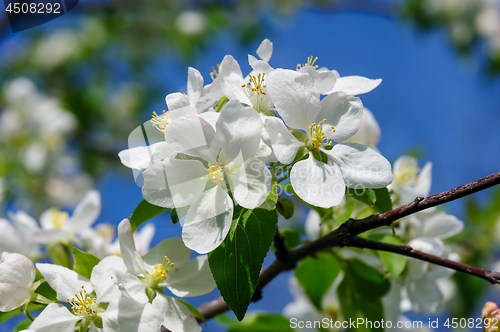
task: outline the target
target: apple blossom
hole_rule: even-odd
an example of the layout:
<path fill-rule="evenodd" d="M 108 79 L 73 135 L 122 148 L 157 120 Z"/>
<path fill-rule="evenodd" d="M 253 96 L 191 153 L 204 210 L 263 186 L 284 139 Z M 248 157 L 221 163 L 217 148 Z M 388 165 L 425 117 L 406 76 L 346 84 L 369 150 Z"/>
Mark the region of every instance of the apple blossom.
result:
<path fill-rule="evenodd" d="M 71 304 L 69 308 L 63 305 L 54 303 L 48 305 L 34 321 L 29 328 L 39 332 L 51 332 L 56 330 L 63 332 L 72 332 L 76 324 L 80 321 L 80 330 L 85 332 L 88 327 L 92 331 L 112 331 L 117 332 L 156 331 L 160 329 L 162 318 L 160 312 L 149 303 L 140 303 L 131 298 L 126 292 L 120 291 L 108 274 L 108 270 L 116 266 L 115 260 L 116 256 L 111 256 L 104 259 L 93 268 L 90 280 L 69 269 L 57 265 L 41 263 L 36 264 L 37 268 L 51 287 L 57 292 L 57 300 Z"/>
<path fill-rule="evenodd" d="M 33 288 L 36 272 L 35 267 L 31 260 L 23 255 L 16 253 L 3 252 L 1 256 L 0 263 L 0 311 L 10 311 L 23 305 L 30 302 L 34 293 L 34 287 Z"/>
<path fill-rule="evenodd" d="M 305 147 L 308 155 L 307 159 L 296 162 L 291 170 L 290 179 L 293 187 L 298 196 L 310 204 L 326 208 L 339 204 L 344 195 L 345 187 L 381 188 L 391 183 L 392 177 L 390 164 L 384 157 L 363 145 L 356 143 L 338 143 L 331 149 L 327 149 L 333 141 L 342 142 L 348 139 L 356 133 L 361 124 L 363 108 L 359 98 L 348 96 L 342 92 L 335 92 L 320 100 L 319 93 L 312 91 L 314 80 L 311 74 L 288 70 L 278 69 L 269 74 L 267 88 L 268 92 L 285 124 L 280 119 L 267 117 L 266 127 L 269 134 L 272 148 L 277 159 L 285 165 L 293 162 L 299 149 Z M 285 125 L 305 132 L 299 141 L 286 127 Z M 322 152 L 327 156 L 327 162 L 320 161 Z"/>
<path fill-rule="evenodd" d="M 177 119 L 168 126 L 165 133 L 167 143 L 176 151 L 203 160 L 186 160 L 167 158 L 161 163 L 157 163 L 149 167 L 143 174 L 144 178 L 143 197 L 152 204 L 165 207 L 178 208 L 190 205 L 184 223 L 182 237 L 187 247 L 201 253 L 207 253 L 218 247 L 228 233 L 231 224 L 233 211 L 233 202 L 227 191 L 226 181 L 228 181 L 235 202 L 248 209 L 254 209 L 264 202 L 270 191 L 271 175 L 265 164 L 254 157 L 260 144 L 262 124 L 260 117 L 254 110 L 244 107 L 235 99 L 225 104 L 216 123 L 216 130 L 205 120 L 194 115 L 190 115 Z"/>

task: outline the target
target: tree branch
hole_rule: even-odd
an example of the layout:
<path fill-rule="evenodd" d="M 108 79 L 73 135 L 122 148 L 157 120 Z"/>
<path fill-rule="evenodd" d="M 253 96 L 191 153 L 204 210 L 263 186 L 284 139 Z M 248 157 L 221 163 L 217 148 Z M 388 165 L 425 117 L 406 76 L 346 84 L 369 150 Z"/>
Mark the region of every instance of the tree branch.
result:
<path fill-rule="evenodd" d="M 429 254 L 414 249 L 408 245 L 397 245 L 380 242 L 362 238 L 356 236 L 351 238 L 348 246 L 364 249 L 369 249 L 390 252 L 414 258 L 442 266 L 461 272 L 475 276 L 486 280 L 493 284 L 500 284 L 500 273 L 493 271 L 483 269 L 458 262 L 453 261 Z"/>
<path fill-rule="evenodd" d="M 277 259 L 267 268 L 262 271 L 255 292 L 261 292 L 266 285 L 282 272 L 292 269 L 298 261 L 317 252 L 327 248 L 349 246 L 363 245 L 367 248 L 372 243 L 364 242 L 359 242 L 360 238 L 357 235 L 382 226 L 389 226 L 396 220 L 426 209 L 452 201 L 500 184 L 500 172 L 492 175 L 426 198 L 418 197 L 413 202 L 387 212 L 372 216 L 359 220 L 350 219 L 334 231 L 310 243 L 288 253 L 283 260 Z M 387 245 L 386 249 L 397 250 L 393 252 L 420 259 L 480 277 L 494 283 L 500 283 L 500 273 L 486 270 L 447 260 L 417 251 L 407 246 L 399 246 Z M 199 309 L 200 313 L 208 320 L 230 309 L 222 298 L 203 305 Z"/>

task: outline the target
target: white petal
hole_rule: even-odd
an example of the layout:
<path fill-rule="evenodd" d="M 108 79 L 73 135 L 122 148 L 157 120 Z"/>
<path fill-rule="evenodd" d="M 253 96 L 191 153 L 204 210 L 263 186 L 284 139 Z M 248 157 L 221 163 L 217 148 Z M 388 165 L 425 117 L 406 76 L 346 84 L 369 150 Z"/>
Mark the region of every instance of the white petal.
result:
<path fill-rule="evenodd" d="M 64 229 L 70 231 L 74 234 L 84 230 L 91 226 L 97 219 L 100 213 L 101 209 L 101 201 L 100 194 L 97 190 L 93 190 L 86 194 L 86 195 L 78 205 L 72 215 L 67 221 L 63 228 Z"/>
<path fill-rule="evenodd" d="M 177 117 L 191 113 L 191 106 L 189 98 L 187 95 L 180 93 L 173 93 L 166 96 L 166 103 L 170 113 L 171 113 Z"/>
<path fill-rule="evenodd" d="M 151 166 L 143 172 L 144 184 L 142 191 L 144 199 L 154 205 L 171 208 L 187 206 L 197 200 L 202 193 L 206 185 L 207 179 L 207 173 L 205 168 L 201 162 L 197 160 L 185 160 L 170 158 L 166 158 L 162 163 L 158 163 Z"/>
<path fill-rule="evenodd" d="M 239 65 L 235 59 L 230 55 L 226 55 L 223 60 L 220 66 L 221 88 L 225 96 L 230 100 L 238 100 L 244 104 L 251 105 L 251 102 L 242 86 L 248 83 L 244 78 Z"/>
<path fill-rule="evenodd" d="M 82 285 L 89 294 L 93 291 L 93 289 L 88 279 L 69 269 L 58 265 L 42 263 L 37 263 L 36 266 L 47 282 L 57 293 L 57 299 L 60 301 L 67 301 L 68 297 L 70 299 L 75 297 L 75 294 L 82 290 Z"/>
<path fill-rule="evenodd" d="M 432 182 L 432 162 L 427 162 L 419 173 L 417 183 L 415 187 L 415 191 L 419 196 L 426 197 L 429 195 Z"/>
<path fill-rule="evenodd" d="M 1 254 L 0 265 L 0 283 L 5 283 L 27 287 L 31 285 L 34 281 L 36 273 L 35 267 L 33 263 L 30 259 L 23 255 L 16 253 L 9 253 L 5 252 Z"/>
<path fill-rule="evenodd" d="M 353 96 L 370 92 L 378 86 L 382 81 L 382 79 L 369 79 L 364 77 L 358 76 L 345 76 L 343 77 L 337 78 L 337 80 L 334 87 L 329 93 L 340 91 L 344 92 L 349 95 L 353 95 Z"/>
<path fill-rule="evenodd" d="M 315 240 L 319 238 L 320 233 L 321 229 L 320 225 L 321 221 L 321 217 L 318 212 L 312 209 L 310 209 L 307 215 L 304 227 L 307 235 L 310 240 Z"/>
<path fill-rule="evenodd" d="M 307 73 L 313 77 L 314 81 L 314 85 L 311 91 L 321 94 L 328 94 L 333 88 L 336 82 L 336 78 L 335 74 L 331 71 L 317 71 L 315 67 L 311 66 L 302 66 L 298 72 Z"/>
<path fill-rule="evenodd" d="M 194 317 L 186 306 L 172 298 L 159 293 L 152 302 L 153 306 L 163 313 L 163 325 L 171 331 L 180 332 L 197 332 L 201 331 L 201 328 Z"/>
<path fill-rule="evenodd" d="M 118 226 L 118 233 L 120 245 L 120 251 L 124 262 L 129 272 L 137 276 L 145 273 L 144 263 L 140 255 L 136 251 L 130 223 L 128 219 L 124 219 Z"/>
<path fill-rule="evenodd" d="M 196 257 L 183 266 L 178 268 L 176 264 L 170 271 L 167 278 L 164 283 L 161 283 L 160 286 L 168 287 L 169 290 L 175 295 L 179 297 L 186 297 L 197 296 L 209 293 L 216 287 L 208 262 L 208 257 L 205 255 L 201 255 Z"/>
<path fill-rule="evenodd" d="M 268 62 L 270 59 L 272 55 L 273 51 L 273 43 L 267 39 L 264 39 L 261 43 L 256 52 L 257 54 L 263 61 Z"/>
<path fill-rule="evenodd" d="M 436 313 L 442 310 L 443 302 L 443 296 L 440 290 L 435 281 L 424 278 L 413 280 L 408 284 L 406 289 L 414 310 L 418 311 L 423 313 L 430 314 Z"/>
<path fill-rule="evenodd" d="M 165 139 L 167 143 L 175 151 L 206 160 L 215 163 L 215 158 L 220 150 L 220 146 L 214 129 L 208 122 L 195 115 L 186 115 L 188 116 L 178 118 L 170 123 L 165 130 Z"/>
<path fill-rule="evenodd" d="M 238 170 L 235 174 L 227 175 L 233 181 L 233 190 L 234 198 L 238 204 L 248 209 L 253 209 L 261 205 L 265 201 L 271 190 L 271 173 L 265 164 L 261 161 L 254 158 L 246 161 Z"/>
<path fill-rule="evenodd" d="M 290 176 L 291 183 L 295 191 L 299 197 L 308 203 L 319 207 L 328 208 L 339 204 L 344 196 L 345 192 L 345 187 L 341 172 L 335 165 L 331 166 L 318 161 L 310 154 L 308 159 L 300 161 L 293 166 Z"/>
<path fill-rule="evenodd" d="M 363 106 L 359 98 L 348 96 L 341 92 L 340 92 L 327 95 L 321 102 L 321 110 L 318 116 L 315 120 L 316 123 L 321 123 L 325 118 L 326 120 L 325 127 L 326 125 L 329 131 L 323 130 L 332 141 L 341 142 L 346 140 L 355 134 L 359 129 L 361 125 L 363 116 Z M 335 131 L 329 130 L 331 126 L 334 126 Z"/>
<path fill-rule="evenodd" d="M 123 294 L 124 292 L 137 302 L 145 304 L 150 301 L 146 293 L 146 284 L 142 281 L 137 276 L 130 273 L 120 267 L 117 268 L 110 268 L 108 271 L 113 282 L 115 287 Z"/>
<path fill-rule="evenodd" d="M 225 158 L 225 163 L 227 164 L 234 160 L 240 154 L 243 161 L 247 160 L 254 157 L 258 149 L 261 139 L 261 132 L 263 127 L 261 119 L 259 115 L 255 110 L 242 106 L 240 102 L 236 100 L 231 100 L 224 105 L 220 112 L 220 116 L 216 124 L 217 136 L 221 145 Z"/>
<path fill-rule="evenodd" d="M 198 116 L 206 121 L 214 128 L 216 127 L 216 123 L 220 116 L 220 113 L 218 113 L 213 111 L 210 111 L 199 114 Z"/>
<path fill-rule="evenodd" d="M 304 146 L 304 144 L 296 139 L 287 129 L 281 120 L 277 118 L 268 117 L 266 120 L 265 125 L 267 131 L 270 137 L 271 144 L 274 154 L 279 161 L 284 164 L 290 164 L 294 159 L 300 147 Z"/>
<path fill-rule="evenodd" d="M 30 292 L 26 287 L 8 283 L 0 283 L 0 312 L 7 312 L 19 307 L 30 299 Z"/>
<path fill-rule="evenodd" d="M 423 226 L 422 235 L 426 237 L 432 238 L 437 237 L 435 238 L 445 239 L 461 232 L 464 226 L 463 222 L 454 216 L 442 212 L 428 218 L 423 222 Z"/>
<path fill-rule="evenodd" d="M 27 243 L 28 235 L 26 233 L 26 237 L 18 230 L 7 220 L 3 219 L 0 219 L 0 229 L 2 230 L 0 233 L 0 252 L 4 252 L 19 253 L 27 255 L 31 257 L 35 254 L 36 256 L 36 245 L 33 243 Z"/>
<path fill-rule="evenodd" d="M 51 303 L 41 312 L 39 316 L 35 318 L 34 322 L 30 325 L 30 329 L 34 330 L 38 332 L 73 332 L 76 324 L 81 318 L 70 313 L 70 311 L 65 307 L 59 304 Z"/>
<path fill-rule="evenodd" d="M 175 268 L 179 269 L 189 262 L 191 250 L 185 246 L 181 238 L 170 238 L 162 241 L 153 248 L 143 257 L 144 261 L 149 267 L 153 267 L 158 264 L 162 264 L 164 260 L 164 256 L 168 256 L 168 258 L 171 262 L 175 263 Z"/>
<path fill-rule="evenodd" d="M 154 163 L 163 159 L 167 156 L 174 154 L 174 151 L 169 148 L 165 142 L 160 142 L 147 146 L 141 146 L 135 147 L 125 150 L 120 151 L 118 155 L 123 165 L 130 168 L 140 170 L 146 168 Z"/>
<path fill-rule="evenodd" d="M 104 331 L 115 332 L 161 331 L 160 330 L 163 318 L 159 310 L 149 303 L 143 304 L 137 302 L 123 292 L 119 299 L 111 302 L 106 310 L 99 315 L 103 320 Z"/>
<path fill-rule="evenodd" d="M 321 108 L 319 94 L 310 92 L 314 84 L 313 78 L 307 73 L 301 73 L 296 71 L 280 69 L 277 69 L 266 75 L 266 84 L 268 93 L 272 100 L 277 110 L 285 122 L 287 126 L 297 129 L 307 130 L 309 125 L 314 121 Z"/>
<path fill-rule="evenodd" d="M 201 196 L 199 200 L 192 204 L 187 213 L 182 233 L 182 237 L 187 247 L 201 254 L 207 253 L 213 250 L 219 246 L 225 238 L 231 225 L 233 212 L 233 202 L 227 193 L 223 190 L 222 185 L 219 185 L 207 191 Z"/>
<path fill-rule="evenodd" d="M 155 230 L 156 230 L 155 226 L 153 223 L 149 223 L 145 225 L 144 225 L 141 230 L 135 231 L 133 234 L 134 240 L 136 247 L 137 252 L 141 255 L 141 256 L 146 254 L 149 251 L 151 242 L 155 234 Z"/>
<path fill-rule="evenodd" d="M 380 127 L 378 123 L 371 112 L 367 108 L 363 108 L 363 117 L 361 125 L 359 129 L 356 134 L 349 138 L 349 141 L 359 143 L 369 147 L 377 151 L 376 146 L 380 139 L 381 132 Z"/>
<path fill-rule="evenodd" d="M 390 163 L 381 155 L 367 147 L 357 143 L 342 143 L 334 146 L 332 150 L 328 151 L 324 151 L 329 156 L 329 162 L 333 161 L 338 164 L 341 170 L 347 187 L 354 188 L 380 188 L 385 187 L 392 182 L 393 177 Z"/>
<path fill-rule="evenodd" d="M 39 233 L 41 230 L 36 221 L 36 220 L 23 211 L 19 211 L 10 215 L 9 214 L 10 218 L 20 231 L 29 235 L 36 233 Z"/>
<path fill-rule="evenodd" d="M 197 102 L 201 95 L 203 88 L 203 78 L 200 72 L 194 68 L 190 67 L 189 66 L 188 71 L 188 72 L 187 94 L 189 98 L 191 105 L 194 106 Z"/>
<path fill-rule="evenodd" d="M 99 303 L 108 303 L 120 296 L 120 292 L 117 285 L 113 281 L 109 272 L 110 268 L 126 271 L 126 267 L 124 263 L 122 258 L 117 256 L 112 255 L 107 257 L 102 260 L 93 268 L 90 281 L 96 294 L 96 298 Z"/>

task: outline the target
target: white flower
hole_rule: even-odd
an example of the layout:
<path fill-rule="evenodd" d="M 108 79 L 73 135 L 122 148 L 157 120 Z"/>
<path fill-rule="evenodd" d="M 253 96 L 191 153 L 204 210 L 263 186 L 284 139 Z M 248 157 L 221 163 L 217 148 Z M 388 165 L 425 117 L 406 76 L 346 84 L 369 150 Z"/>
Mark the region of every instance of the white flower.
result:
<path fill-rule="evenodd" d="M 179 31 L 185 35 L 196 35 L 202 33 L 205 28 L 206 24 L 206 20 L 203 14 L 199 12 L 193 11 L 184 11 L 180 13 L 177 17 L 175 21 L 176 26 Z"/>
<path fill-rule="evenodd" d="M 430 213 L 422 212 L 408 217 L 403 220 L 402 225 L 404 232 L 404 237 L 409 238 L 414 238 L 407 244 L 414 249 L 443 258 L 458 261 L 459 257 L 457 254 L 453 253 L 443 244 L 442 240 L 450 237 L 462 231 L 463 227 L 463 222 L 453 216 L 443 212 L 437 213 Z M 407 276 L 405 286 L 406 294 L 413 309 L 414 310 L 426 313 L 435 313 L 443 310 L 445 299 L 443 285 L 440 280 L 445 279 L 452 275 L 454 271 L 450 269 L 423 261 L 415 259 L 409 258 L 407 268 Z"/>
<path fill-rule="evenodd" d="M 198 256 L 190 260 L 191 250 L 185 247 L 181 239 L 177 238 L 166 239 L 153 248 L 142 259 L 136 250 L 129 221 L 125 219 L 119 224 L 118 231 L 121 251 L 123 259 L 121 264 L 116 264 L 111 273 L 116 283 L 124 287 L 130 295 L 138 301 L 144 303 L 149 302 L 148 292 L 156 293 L 151 303 L 156 307 L 163 308 L 164 317 L 162 324 L 172 331 L 200 331 L 201 329 L 187 308 L 182 304 L 163 294 L 163 288 L 167 287 L 174 295 L 183 297 L 200 295 L 208 293 L 216 287 L 208 265 L 208 259 L 206 255 Z"/>
<path fill-rule="evenodd" d="M 40 227 L 32 217 L 21 211 L 11 215 L 12 220 L 20 230 L 30 235 L 34 242 L 44 244 L 51 244 L 64 241 L 72 241 L 75 237 L 75 235 L 82 232 L 91 226 L 96 220 L 99 215 L 101 207 L 100 195 L 98 191 L 90 191 L 82 200 L 76 208 L 71 216 L 66 212 L 61 211 L 56 208 L 49 209 L 42 213 L 40 217 Z"/>
<path fill-rule="evenodd" d="M 120 255 L 120 247 L 118 238 L 113 239 L 115 236 L 115 232 L 113 226 L 106 224 L 97 224 L 94 228 L 90 228 L 79 235 L 83 240 L 84 246 L 88 252 L 101 259 L 110 255 Z M 155 227 L 153 223 L 149 223 L 133 233 L 134 241 L 138 252 L 141 256 L 146 254 L 150 250 L 150 245 L 155 233 Z"/>
<path fill-rule="evenodd" d="M 412 202 L 417 197 L 425 197 L 429 195 L 432 181 L 432 162 L 427 162 L 422 170 L 418 167 L 418 163 L 415 158 L 408 156 L 401 156 L 395 161 L 393 170 L 394 180 L 389 188 L 397 194 L 395 206 L 400 206 Z"/>
<path fill-rule="evenodd" d="M 71 304 L 70 308 L 62 305 L 53 303 L 48 305 L 29 327 L 38 332 L 51 332 L 55 331 L 72 332 L 77 322 L 90 327 L 90 331 L 103 331 L 117 332 L 158 331 L 161 326 L 162 317 L 158 310 L 149 303 L 144 304 L 137 302 L 125 293 L 120 291 L 108 274 L 108 270 L 116 266 L 115 259 L 120 259 L 116 255 L 104 259 L 93 269 L 90 280 L 62 266 L 38 263 L 37 268 L 52 288 L 57 292 L 57 300 Z"/>
<path fill-rule="evenodd" d="M 319 93 L 311 91 L 314 86 L 314 79 L 309 73 L 278 69 L 269 74 L 267 89 L 277 109 L 287 126 L 306 132 L 304 141 L 300 141 L 291 134 L 280 119 L 267 117 L 266 124 L 273 151 L 279 161 L 284 164 L 292 163 L 300 147 L 306 147 L 309 152 L 309 157 L 296 163 L 291 170 L 290 179 L 296 194 L 305 201 L 316 206 L 327 208 L 339 204 L 344 196 L 345 186 L 353 188 L 379 188 L 387 186 L 393 180 L 389 162 L 378 153 L 358 143 L 338 143 L 330 150 L 326 149 L 332 141 L 341 142 L 346 140 L 356 133 L 361 124 L 363 108 L 359 98 L 348 96 L 342 92 L 333 93 L 320 100 Z M 315 158 L 321 152 L 327 155 L 328 162 L 324 163 Z"/>
<path fill-rule="evenodd" d="M 19 307 L 26 303 L 29 303 L 34 290 L 32 286 L 35 279 L 36 271 L 32 261 L 23 255 L 16 253 L 9 253 L 5 252 L 1 254 L 0 265 L 0 311 L 7 312 Z"/>
<path fill-rule="evenodd" d="M 371 112 L 367 108 L 363 108 L 363 116 L 361 125 L 359 129 L 356 134 L 351 137 L 346 141 L 353 142 L 362 144 L 378 152 L 376 147 L 380 139 L 381 131 L 378 123 Z"/>
<path fill-rule="evenodd" d="M 201 253 L 207 253 L 218 247 L 228 233 L 232 221 L 233 203 L 227 192 L 226 180 L 228 181 L 236 203 L 248 209 L 254 209 L 264 202 L 270 191 L 271 175 L 265 164 L 254 157 L 260 144 L 262 124 L 260 117 L 254 110 L 243 107 L 237 100 L 231 100 L 223 107 L 216 125 L 217 131 L 206 121 L 194 115 L 178 118 L 168 126 L 165 132 L 166 142 L 176 151 L 199 159 L 186 160 L 167 158 L 161 163 L 157 163 L 151 166 L 143 173 L 144 178 L 143 197 L 152 204 L 168 208 L 190 206 L 184 222 L 182 237 L 187 247 Z"/>
<path fill-rule="evenodd" d="M 26 232 L 21 229 L 17 228 L 11 223 L 7 220 L 3 219 L 0 219 L 0 253 L 4 252 L 17 253 L 24 255 L 28 257 L 33 260 L 35 260 L 42 256 L 39 245 L 31 240 L 31 234 Z"/>
<path fill-rule="evenodd" d="M 332 71 L 336 77 L 336 82 L 333 88 L 324 94 L 329 94 L 340 91 L 345 93 L 348 95 L 354 96 L 367 93 L 371 91 L 377 87 L 382 81 L 382 79 L 370 79 L 360 76 L 347 76 L 341 77 L 337 71 Z M 327 71 L 327 68 L 321 68 L 318 72 Z"/>

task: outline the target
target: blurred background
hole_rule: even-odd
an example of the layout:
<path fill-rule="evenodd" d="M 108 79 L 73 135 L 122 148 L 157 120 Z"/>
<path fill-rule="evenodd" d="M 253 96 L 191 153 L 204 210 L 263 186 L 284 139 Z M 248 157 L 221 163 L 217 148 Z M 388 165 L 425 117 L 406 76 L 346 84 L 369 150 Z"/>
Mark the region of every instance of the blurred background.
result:
<path fill-rule="evenodd" d="M 98 221 L 115 225 L 129 216 L 142 198 L 140 187 L 136 185 L 131 171 L 120 163 L 118 152 L 127 147 L 127 138 L 132 130 L 166 108 L 165 97 L 169 93 L 186 91 L 187 67 L 195 67 L 203 74 L 206 84 L 211 82 L 210 73 L 227 53 L 233 55 L 240 64 L 244 74 L 250 71 L 246 54 L 254 54 L 262 39 L 267 38 L 275 44 L 270 66 L 292 68 L 312 55 L 319 58 L 315 64 L 337 70 L 342 76 L 355 75 L 384 79 L 380 87 L 360 98 L 378 121 L 382 133 L 378 149 L 391 163 L 404 153 L 417 157 L 421 166 L 429 160 L 434 164 L 431 195 L 500 171 L 500 0 L 395 0 L 185 1 L 81 0 L 72 11 L 55 20 L 28 30 L 12 33 L 5 12 L 0 15 L 0 216 L 7 217 L 8 211 L 24 210 L 37 218 L 44 209 L 53 206 L 71 210 L 89 189 L 101 190 L 103 209 Z M 496 260 L 500 238 L 500 190 L 490 189 L 468 198 L 447 204 L 444 209 L 465 221 L 466 229 L 453 240 L 466 249 L 461 255 L 463 262 L 491 269 Z M 481 279 L 455 274 L 458 289 L 457 296 L 443 317 L 479 317 L 478 311 L 486 300 L 500 300 L 500 292 Z M 263 291 L 263 299 L 250 305 L 249 311 L 264 310 L 279 313 L 292 299 L 288 289 L 289 272 L 277 278 Z M 167 237 L 180 236 L 181 227 L 172 224 L 167 213 L 152 219 L 157 229 L 152 245 Z M 219 296 L 218 291 L 191 301 L 196 306 Z M 222 326 L 211 320 L 204 331 L 224 331 Z M 302 224 L 306 211 L 298 211 L 292 223 Z M 11 331 L 17 321 L 0 324 L 0 331 Z M 424 316 L 416 314 L 411 318 L 428 320 Z M 275 257 L 268 257 L 265 264 L 269 264 Z"/>

